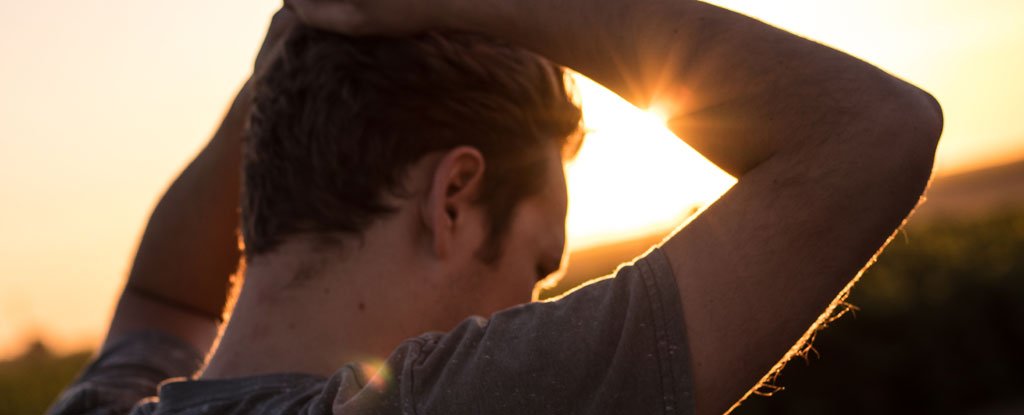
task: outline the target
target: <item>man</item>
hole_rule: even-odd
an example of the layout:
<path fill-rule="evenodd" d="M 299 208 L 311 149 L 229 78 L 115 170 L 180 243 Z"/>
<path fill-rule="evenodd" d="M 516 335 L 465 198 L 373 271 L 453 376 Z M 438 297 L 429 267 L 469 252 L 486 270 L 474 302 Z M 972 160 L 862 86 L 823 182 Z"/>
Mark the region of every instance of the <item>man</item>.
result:
<path fill-rule="evenodd" d="M 289 6 L 304 24 L 347 35 L 415 35 L 409 38 L 350 38 L 305 28 L 289 28 L 287 11 L 276 20 L 256 66 L 255 100 L 244 163 L 237 152 L 251 90 L 246 86 L 209 146 L 171 188 L 154 212 L 101 354 L 51 410 L 55 413 L 123 413 L 142 398 L 133 413 L 418 413 L 422 414 L 615 413 L 725 413 L 765 376 L 783 363 L 910 213 L 928 180 L 943 119 L 936 101 L 926 93 L 852 57 L 715 6 L 686 0 L 606 0 L 526 1 L 292 0 Z M 558 266 L 563 246 L 566 197 L 561 165 L 579 117 L 555 68 L 520 47 L 586 74 L 641 107 L 656 107 L 669 116 L 672 131 L 740 181 L 716 203 L 634 264 L 555 301 L 527 304 L 533 284 Z M 238 165 L 244 165 L 241 223 L 247 257 L 244 286 L 220 341 L 198 379 L 156 384 L 170 377 L 192 375 L 215 340 L 227 281 L 239 256 L 233 239 Z M 516 46 L 512 47 L 461 34 L 422 34 L 430 29 L 478 33 Z"/>

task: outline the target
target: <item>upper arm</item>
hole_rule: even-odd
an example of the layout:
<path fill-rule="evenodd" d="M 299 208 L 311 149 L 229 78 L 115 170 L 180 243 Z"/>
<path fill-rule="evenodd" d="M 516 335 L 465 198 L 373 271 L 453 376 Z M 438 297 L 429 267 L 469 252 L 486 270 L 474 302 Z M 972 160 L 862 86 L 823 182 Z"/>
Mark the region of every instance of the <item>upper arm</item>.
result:
<path fill-rule="evenodd" d="M 693 361 L 693 372 L 698 413 L 722 413 L 746 394 L 800 339 L 879 250 L 912 209 L 929 178 L 937 133 L 926 119 L 889 120 L 882 117 L 836 126 L 834 136 L 817 145 L 777 155 L 745 174 L 733 188 L 662 246 L 676 275 Z"/>

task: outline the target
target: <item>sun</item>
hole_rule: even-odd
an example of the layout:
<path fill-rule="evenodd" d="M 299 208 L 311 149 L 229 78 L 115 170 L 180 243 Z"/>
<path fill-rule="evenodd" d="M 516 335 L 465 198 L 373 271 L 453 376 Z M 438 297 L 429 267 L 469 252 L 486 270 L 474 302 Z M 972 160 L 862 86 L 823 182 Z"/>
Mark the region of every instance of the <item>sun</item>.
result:
<path fill-rule="evenodd" d="M 736 181 L 687 146 L 667 128 L 665 116 L 657 112 L 640 110 L 598 84 L 578 74 L 573 74 L 583 107 L 587 136 L 575 160 L 566 165 L 569 194 L 568 230 L 570 250 L 609 242 L 618 239 L 650 233 L 676 225 L 698 207 L 706 205 L 716 199 Z"/>

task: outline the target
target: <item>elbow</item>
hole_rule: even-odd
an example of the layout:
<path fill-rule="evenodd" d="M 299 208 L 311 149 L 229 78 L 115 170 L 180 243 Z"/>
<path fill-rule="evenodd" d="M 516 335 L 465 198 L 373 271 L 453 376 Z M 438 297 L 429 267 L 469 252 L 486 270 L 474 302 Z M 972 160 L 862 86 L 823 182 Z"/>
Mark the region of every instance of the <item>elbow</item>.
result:
<path fill-rule="evenodd" d="M 917 142 L 915 144 L 920 146 L 920 151 L 930 160 L 934 159 L 934 155 L 944 127 L 944 115 L 940 104 L 934 96 L 922 90 L 915 88 L 915 100 L 909 105 L 913 106 L 911 113 L 914 114 L 912 120 L 913 126 L 917 132 L 915 136 Z"/>
<path fill-rule="evenodd" d="M 884 142 L 876 143 L 874 157 L 885 177 L 896 200 L 903 200 L 901 204 L 908 211 L 918 204 L 932 177 L 937 147 L 942 133 L 944 122 L 941 106 L 932 95 L 915 87 L 909 87 L 896 99 L 891 100 L 892 105 L 887 108 L 888 114 L 880 126 L 885 129 Z"/>
<path fill-rule="evenodd" d="M 915 172 L 918 177 L 918 186 L 922 192 L 932 173 L 938 144 L 940 140 L 944 126 L 944 118 L 941 106 L 935 97 L 921 89 L 913 88 L 911 96 L 904 105 L 905 109 L 901 113 L 900 126 L 896 127 L 898 132 L 905 141 L 903 154 L 905 166 Z"/>

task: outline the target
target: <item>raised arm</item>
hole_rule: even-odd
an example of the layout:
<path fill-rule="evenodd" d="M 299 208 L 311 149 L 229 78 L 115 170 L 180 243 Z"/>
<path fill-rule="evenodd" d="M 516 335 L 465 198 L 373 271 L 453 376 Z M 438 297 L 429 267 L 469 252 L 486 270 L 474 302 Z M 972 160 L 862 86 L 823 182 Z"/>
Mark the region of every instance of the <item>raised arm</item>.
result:
<path fill-rule="evenodd" d="M 230 275 L 234 274 L 240 256 L 236 236 L 239 183 L 240 143 L 248 108 L 248 90 L 243 88 L 225 116 L 223 123 L 209 143 L 173 183 L 157 205 L 146 228 L 104 345 L 112 343 L 124 334 L 141 330 L 158 330 L 186 340 L 201 353 L 207 351 L 215 338 L 227 295 Z"/>
<path fill-rule="evenodd" d="M 201 353 L 208 351 L 215 339 L 229 289 L 229 278 L 236 270 L 240 256 L 237 235 L 242 142 L 251 102 L 250 81 L 241 90 L 228 110 L 221 125 L 207 145 L 172 184 L 155 208 L 144 233 L 129 276 L 110 327 L 105 346 L 127 333 L 142 330 L 158 330 L 185 340 Z M 294 22 L 289 13 L 280 13 L 275 16 L 255 66 L 254 79 L 276 55 L 281 39 Z"/>
<path fill-rule="evenodd" d="M 404 33 L 433 28 L 451 28 L 485 33 L 524 46 L 595 79 L 640 107 L 654 107 L 667 116 L 672 130 L 703 155 L 740 180 L 736 186 L 664 244 L 678 283 L 692 356 L 697 413 L 725 413 L 793 349 L 866 266 L 915 205 L 930 176 L 935 147 L 942 128 L 942 113 L 932 96 L 860 60 L 728 10 L 689 0 L 443 0 L 430 3 L 406 0 L 294 0 L 290 2 L 308 23 L 347 33 Z"/>

